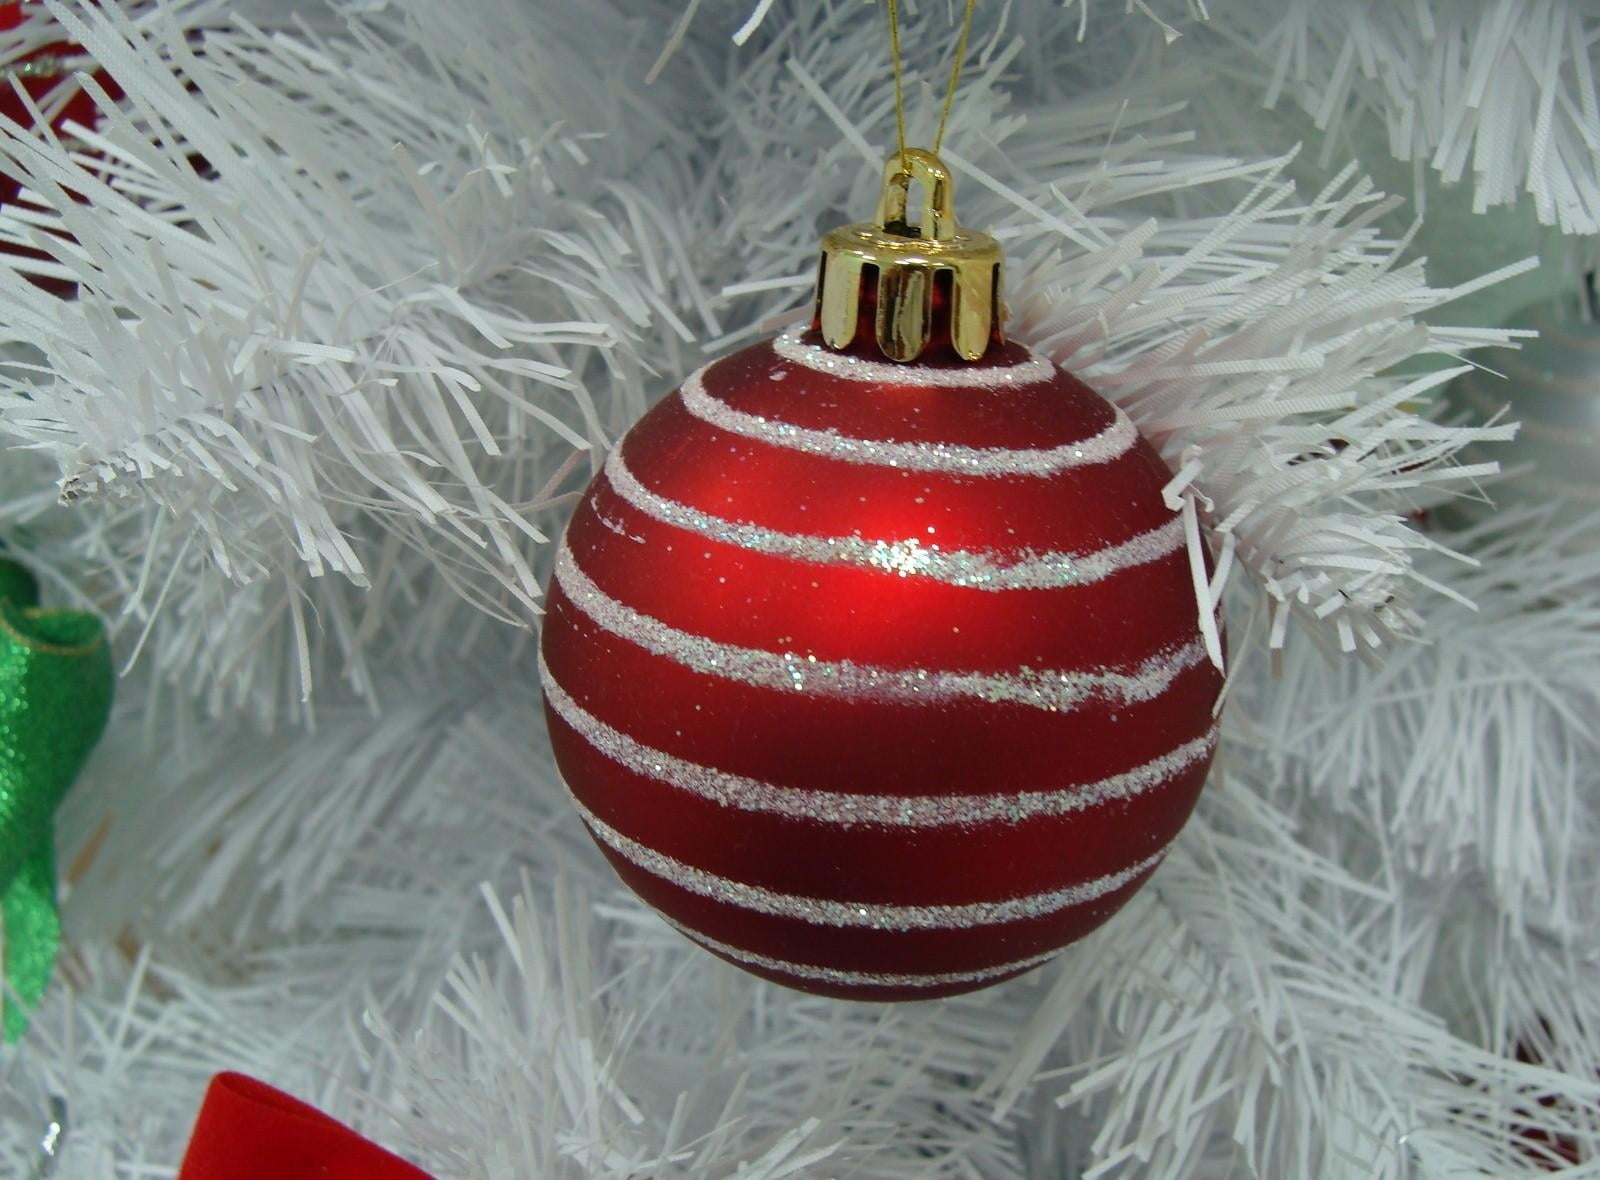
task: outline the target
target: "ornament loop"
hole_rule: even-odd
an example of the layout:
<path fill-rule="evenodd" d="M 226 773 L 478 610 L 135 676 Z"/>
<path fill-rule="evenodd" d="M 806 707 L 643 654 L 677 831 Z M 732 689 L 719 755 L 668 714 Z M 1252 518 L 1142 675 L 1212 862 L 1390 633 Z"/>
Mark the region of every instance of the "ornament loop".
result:
<path fill-rule="evenodd" d="M 913 148 L 894 153 L 886 164 L 874 222 L 841 227 L 824 235 L 814 325 L 830 348 L 844 349 L 857 340 L 864 300 L 874 317 L 873 334 L 880 353 L 897 362 L 912 362 L 935 341 L 947 343 L 962 360 L 981 359 L 991 343 L 1003 343 L 1002 249 L 991 235 L 962 228 L 955 219 L 952 174 L 935 153 Z M 920 183 L 925 197 L 917 221 L 912 221 L 911 186 Z"/>
<path fill-rule="evenodd" d="M 887 161 L 875 219 L 886 232 L 922 239 L 945 239 L 960 231 L 955 220 L 953 201 L 953 180 L 947 168 L 937 156 L 919 149 L 908 149 L 897 153 Z M 907 219 L 911 184 L 915 181 L 923 185 L 926 195 L 921 224 L 913 227 Z"/>

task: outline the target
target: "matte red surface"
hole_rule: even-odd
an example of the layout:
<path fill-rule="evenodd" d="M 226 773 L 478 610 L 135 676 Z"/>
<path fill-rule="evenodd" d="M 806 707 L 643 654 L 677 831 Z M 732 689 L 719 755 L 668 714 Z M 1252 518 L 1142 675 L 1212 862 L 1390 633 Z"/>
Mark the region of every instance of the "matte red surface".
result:
<path fill-rule="evenodd" d="M 552 675 L 588 713 L 646 746 L 704 766 L 790 788 L 870 794 L 965 795 L 1057 790 L 1122 774 L 1210 731 L 1221 676 L 1208 663 L 1183 672 L 1153 701 L 1091 701 L 1063 712 L 971 699 L 925 702 L 850 700 L 708 676 L 602 629 L 553 584 L 541 647 Z M 1020 669 L 1129 670 L 1197 637 L 1196 604 L 1184 551 L 1081 586 L 996 592 L 838 564 L 815 564 L 755 553 L 656 520 L 631 506 L 600 476 L 577 509 L 565 539 L 578 565 L 610 598 L 681 631 L 737 646 L 894 668 L 1013 673 Z M 1059 816 L 931 828 L 832 823 L 728 807 L 620 765 L 546 708 L 558 766 L 571 791 L 603 822 L 656 852 L 723 878 L 801 897 L 913 906 L 994 902 L 1068 887 L 1125 870 L 1167 845 L 1189 818 L 1208 768 L 1208 758 L 1138 796 Z M 722 518 L 794 534 L 932 543 L 1017 558 L 1030 551 L 1095 552 L 1171 521 L 1160 492 L 1171 472 L 1143 440 L 1122 458 L 1045 477 L 973 477 L 919 473 L 820 457 L 731 434 L 694 417 L 675 394 L 658 404 L 620 443 L 628 468 L 652 492 Z M 703 377 L 708 394 L 752 415 L 859 438 L 1024 449 L 1054 447 L 1096 435 L 1113 421 L 1112 407 L 1068 374 L 1025 388 L 939 388 L 847 381 L 784 360 L 765 342 L 713 364 Z M 856 972 L 943 974 L 998 966 L 1066 945 L 1105 921 L 1142 884 L 1142 876 L 1091 902 L 1032 919 L 953 930 L 881 930 L 778 917 L 702 896 L 605 850 L 621 875 L 651 905 L 704 936 L 773 959 Z M 946 994 L 975 984 L 921 988 L 820 984 L 762 969 L 756 973 L 813 991 L 875 999 Z M 1016 363 L 1027 354 L 1012 346 L 979 364 Z"/>

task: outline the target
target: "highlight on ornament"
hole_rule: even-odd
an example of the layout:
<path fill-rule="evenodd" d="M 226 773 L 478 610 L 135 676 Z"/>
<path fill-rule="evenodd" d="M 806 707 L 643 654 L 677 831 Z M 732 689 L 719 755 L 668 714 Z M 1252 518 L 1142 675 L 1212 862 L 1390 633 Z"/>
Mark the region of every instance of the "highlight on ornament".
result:
<path fill-rule="evenodd" d="M 540 654 L 546 713 L 558 768 L 589 831 L 625 882 L 693 941 L 749 972 L 805 990 L 863 999 L 925 998 L 971 990 L 1029 971 L 1112 916 L 1153 873 L 1193 809 L 1215 752 L 1221 673 L 1206 653 L 1182 520 L 1161 494 L 1173 473 L 1122 412 L 1075 378 L 1003 335 L 1002 254 L 994 238 L 956 225 L 951 175 L 935 153 L 907 148 L 888 159 L 876 219 L 824 236 L 813 320 L 693 372 L 625 435 L 581 500 L 557 554 Z"/>

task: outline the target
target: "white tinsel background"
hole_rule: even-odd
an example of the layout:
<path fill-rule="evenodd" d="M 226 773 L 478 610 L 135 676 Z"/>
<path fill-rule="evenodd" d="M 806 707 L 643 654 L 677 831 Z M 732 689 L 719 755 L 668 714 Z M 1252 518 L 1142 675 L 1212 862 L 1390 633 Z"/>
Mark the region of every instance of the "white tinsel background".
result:
<path fill-rule="evenodd" d="M 0 62 L 64 39 L 80 45 L 104 118 L 64 135 L 0 124 L 0 169 L 25 189 L 0 215 L 0 241 L 42 250 L 45 263 L 1 254 L 0 539 L 42 577 L 50 600 L 104 614 L 122 675 L 110 730 L 58 817 L 65 942 L 55 982 L 20 1043 L 0 1051 L 0 1172 L 44 1176 L 40 1138 L 64 1110 L 58 1178 L 172 1177 L 209 1076 L 241 1069 L 314 1103 L 443 1178 L 1325 1178 L 1600 1176 L 1600 555 L 1584 530 L 1531 508 L 1488 514 L 1510 421 L 1467 422 L 1439 396 L 1473 362 L 1493 367 L 1506 311 L 1576 284 L 1600 231 L 1600 6 L 1578 0 L 985 0 L 946 140 L 962 218 L 1007 244 L 1012 332 L 1122 405 L 1178 473 L 1170 492 L 1217 552 L 1232 655 L 1223 744 L 1198 813 L 1150 884 L 1107 926 L 1031 976 L 958 999 L 880 1007 L 805 996 L 754 980 L 691 946 L 617 883 L 562 794 L 543 733 L 534 665 L 540 597 L 565 514 L 626 426 L 688 371 L 807 309 L 819 230 L 868 214 L 895 123 L 881 6 L 849 0 L 260 0 L 42 1 L 0 43 Z M 902 3 L 912 137 L 932 134 L 962 6 Z M 42 295 L 24 272 L 76 281 L 74 301 Z"/>

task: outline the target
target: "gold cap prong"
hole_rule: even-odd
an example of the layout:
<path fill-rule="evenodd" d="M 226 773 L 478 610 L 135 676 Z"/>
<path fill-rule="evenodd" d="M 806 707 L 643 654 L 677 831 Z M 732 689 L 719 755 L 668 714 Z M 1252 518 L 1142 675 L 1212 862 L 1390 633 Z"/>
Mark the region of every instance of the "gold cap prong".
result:
<path fill-rule="evenodd" d="M 870 277 L 875 283 L 874 337 L 880 351 L 895 362 L 914 361 L 928 346 L 939 322 L 946 323 L 951 346 L 962 359 L 978 360 L 992 343 L 1003 341 L 1002 325 L 1006 314 L 1002 290 L 1003 256 L 999 243 L 989 234 L 960 228 L 954 217 L 952 174 L 935 154 L 921 149 L 909 149 L 893 154 L 886 164 L 875 220 L 834 229 L 823 236 L 814 323 L 828 347 L 843 349 L 857 336 L 862 299 L 862 283 Z M 921 182 L 926 197 L 917 225 L 909 221 L 910 185 Z M 947 282 L 942 315 L 935 304 L 936 289 Z"/>

